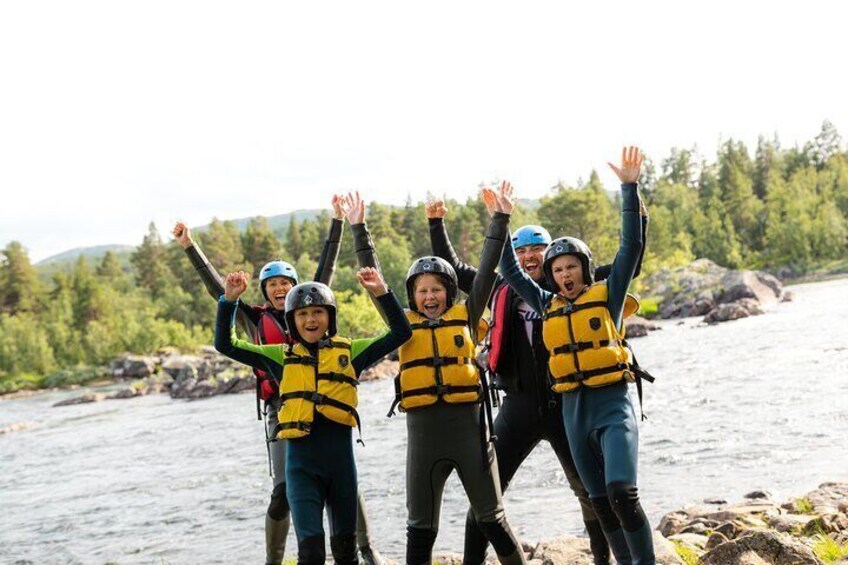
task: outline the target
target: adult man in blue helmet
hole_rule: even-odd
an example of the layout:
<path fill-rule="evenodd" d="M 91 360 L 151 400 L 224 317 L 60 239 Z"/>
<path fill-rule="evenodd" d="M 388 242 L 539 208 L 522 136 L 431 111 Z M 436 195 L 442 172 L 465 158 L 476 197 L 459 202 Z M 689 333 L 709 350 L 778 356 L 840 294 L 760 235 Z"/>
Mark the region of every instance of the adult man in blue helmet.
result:
<path fill-rule="evenodd" d="M 288 292 L 300 281 L 294 266 L 284 261 L 275 260 L 263 266 L 259 274 L 260 291 L 267 302 L 263 305 L 251 305 L 242 301 L 238 303 L 237 320 L 239 328 L 258 344 L 291 343 L 285 320 L 285 303 Z M 265 520 L 266 546 L 266 564 L 280 565 L 284 556 L 287 536 L 290 528 L 290 509 L 286 495 L 285 472 L 286 441 L 268 441 L 268 448 L 273 488 Z M 314 280 L 331 286 L 340 247 L 345 210 L 344 197 L 336 194 L 332 200 L 333 216 L 329 233 L 320 257 Z M 178 222 L 172 233 L 183 247 L 210 295 L 217 301 L 224 292 L 224 281 L 192 238 L 189 228 L 182 222 Z M 255 368 L 257 383 L 257 415 L 260 420 L 264 414 L 267 441 L 278 423 L 278 413 L 281 403 L 277 377 Z M 364 565 L 379 564 L 383 562 L 379 552 L 371 546 L 363 502 L 360 494 L 358 510 L 357 542 Z"/>
<path fill-rule="evenodd" d="M 560 396 L 551 391 L 547 373 L 548 354 L 542 341 L 542 320 L 499 276 L 489 304 L 492 314 L 488 353 L 488 363 L 494 386 L 505 392 L 492 432 L 498 438 L 495 444 L 501 487 L 505 492 L 518 468 L 541 440 L 546 440 L 552 447 L 562 467 L 570 487 L 580 503 L 583 521 L 589 536 L 594 563 L 607 565 L 610 559 L 610 549 L 601 524 L 593 508 L 573 461 L 564 429 Z M 542 285 L 547 285 L 543 268 L 545 251 L 552 238 L 546 229 L 538 225 L 525 225 L 512 233 L 511 242 L 521 268 L 535 281 Z M 457 272 L 460 290 L 467 291 L 477 269 L 460 261 L 448 237 L 444 221 L 447 210 L 442 200 L 431 200 L 425 204 L 433 253 L 449 262 Z M 473 512 L 468 510 L 463 565 L 478 565 L 485 562 L 487 540 L 479 528 Z M 605 278 L 611 266 L 605 265 L 596 269 L 596 277 Z M 643 232 L 647 225 L 646 211 L 643 217 Z M 620 543 L 626 545 L 622 536 Z"/>

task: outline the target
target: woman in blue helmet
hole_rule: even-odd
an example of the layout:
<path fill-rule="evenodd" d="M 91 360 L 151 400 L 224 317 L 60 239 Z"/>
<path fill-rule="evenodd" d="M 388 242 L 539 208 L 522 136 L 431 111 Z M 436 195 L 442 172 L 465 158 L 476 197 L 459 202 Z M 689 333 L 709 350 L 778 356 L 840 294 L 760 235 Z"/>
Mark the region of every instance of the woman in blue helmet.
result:
<path fill-rule="evenodd" d="M 638 427 L 627 384 L 639 373 L 624 339 L 623 319 L 639 306 L 627 292 L 643 249 L 637 181 L 643 157 L 637 147 L 623 149 L 620 168 L 609 164 L 622 182 L 622 227 L 620 245 L 606 282 L 596 282 L 591 251 L 585 243 L 575 238 L 565 237 L 554 240 L 545 251 L 543 268 L 548 285 L 557 292 L 545 290 L 522 270 L 514 252 L 505 252 L 501 262 L 501 275 L 543 320 L 542 340 L 549 354 L 548 367 L 555 391 L 561 393 L 563 418 L 571 452 L 581 479 L 602 522 L 605 514 L 613 513 L 621 526 L 628 553 L 611 544 L 617 563 L 648 565 L 655 563 L 651 529 L 639 502 L 637 483 Z"/>
<path fill-rule="evenodd" d="M 620 546 L 627 548 L 617 520 L 611 512 L 605 516 L 613 521 L 602 526 L 593 508 L 573 462 L 563 424 L 561 397 L 550 389 L 547 372 L 548 355 L 541 338 L 542 319 L 513 291 L 502 277 L 498 277 L 489 305 L 492 314 L 488 348 L 488 366 L 495 387 L 506 392 L 494 423 L 495 448 L 502 491 L 506 490 L 519 467 L 541 441 L 547 441 L 558 458 L 570 487 L 579 501 L 595 565 L 608 565 L 610 557 L 610 550 L 604 531 Z M 425 204 L 433 253 L 449 262 L 457 273 L 459 288 L 467 293 L 478 269 L 459 260 L 449 239 L 444 221 L 447 211 L 442 200 L 430 200 Z M 548 289 L 542 268 L 544 251 L 552 240 L 547 230 L 539 225 L 525 225 L 512 234 L 511 243 L 523 271 L 541 286 Z M 473 512 L 469 509 L 466 524 L 464 563 L 468 565 L 484 563 L 487 541 L 479 528 Z M 610 264 L 596 269 L 596 278 L 601 281 L 609 275 Z M 643 211 L 642 222 L 643 238 L 647 228 L 647 212 Z M 641 265 L 641 255 L 636 275 Z"/>
<path fill-rule="evenodd" d="M 267 304 L 252 305 L 239 300 L 237 314 L 238 326 L 255 344 L 278 344 L 291 342 L 285 321 L 285 299 L 291 288 L 299 282 L 298 274 L 290 263 L 276 259 L 264 265 L 259 273 L 259 286 Z M 265 519 L 266 564 L 280 565 L 284 557 L 286 540 L 290 526 L 290 507 L 286 496 L 285 473 L 286 440 L 267 442 L 273 488 Z M 185 251 L 210 295 L 216 300 L 224 293 L 224 281 L 192 237 L 190 230 L 183 222 L 178 222 L 172 232 Z M 331 286 L 340 247 L 345 210 L 344 197 L 335 194 L 332 200 L 333 215 L 329 232 L 320 256 L 314 280 Z M 274 377 L 261 369 L 254 369 L 257 383 L 257 415 L 261 420 L 264 413 L 267 440 L 278 423 L 278 412 L 280 405 L 278 385 Z M 357 542 L 365 565 L 379 565 L 383 561 L 378 551 L 372 547 L 363 500 L 360 496 L 358 508 Z"/>

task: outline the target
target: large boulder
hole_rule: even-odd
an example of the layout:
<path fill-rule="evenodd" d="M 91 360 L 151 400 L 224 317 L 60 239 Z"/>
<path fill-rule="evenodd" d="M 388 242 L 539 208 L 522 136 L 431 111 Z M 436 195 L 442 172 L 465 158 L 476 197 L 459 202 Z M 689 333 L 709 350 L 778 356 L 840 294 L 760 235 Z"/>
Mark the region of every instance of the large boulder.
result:
<path fill-rule="evenodd" d="M 756 531 L 717 546 L 700 557 L 699 565 L 739 565 L 743 563 L 767 563 L 771 565 L 823 565 L 810 548 L 789 535 L 772 531 Z"/>
<path fill-rule="evenodd" d="M 362 382 L 394 378 L 399 372 L 399 363 L 397 360 L 383 359 L 383 360 L 362 372 L 359 376 L 359 381 Z"/>
<path fill-rule="evenodd" d="M 138 378 L 145 378 L 153 375 L 160 359 L 156 357 L 125 354 L 110 362 L 109 367 L 109 373 L 112 377 L 133 379 Z"/>
<path fill-rule="evenodd" d="M 626 330 L 625 334 L 628 339 L 647 336 L 649 332 L 661 329 L 660 326 L 643 317 L 634 315 L 625 320 L 625 326 Z"/>

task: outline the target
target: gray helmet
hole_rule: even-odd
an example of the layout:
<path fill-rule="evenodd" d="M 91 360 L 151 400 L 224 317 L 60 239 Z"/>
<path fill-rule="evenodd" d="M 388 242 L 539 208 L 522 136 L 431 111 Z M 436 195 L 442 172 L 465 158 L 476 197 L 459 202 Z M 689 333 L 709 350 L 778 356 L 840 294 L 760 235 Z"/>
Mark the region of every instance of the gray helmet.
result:
<path fill-rule="evenodd" d="M 328 310 L 329 316 L 328 336 L 333 337 L 337 331 L 336 301 L 332 290 L 326 285 L 319 282 L 309 282 L 296 285 L 286 294 L 285 309 L 285 320 L 290 334 L 296 339 L 300 340 L 300 336 L 297 331 L 294 319 L 294 312 L 298 309 L 314 306 L 324 307 Z"/>
<path fill-rule="evenodd" d="M 585 284 L 590 285 L 594 279 L 594 264 L 591 251 L 585 242 L 577 238 L 571 237 L 562 237 L 553 240 L 546 250 L 544 256 L 543 269 L 548 281 L 552 288 L 557 288 L 552 274 L 551 265 L 554 259 L 563 255 L 575 255 L 581 262 L 583 270 Z"/>
<path fill-rule="evenodd" d="M 448 262 L 441 258 L 432 256 L 418 258 L 409 268 L 406 280 L 406 286 L 408 298 L 408 303 L 411 310 L 417 311 L 414 298 L 414 282 L 417 277 L 424 274 L 431 274 L 440 277 L 446 283 L 447 289 L 447 308 L 451 307 L 456 299 L 458 288 L 458 281 L 456 273 L 454 269 Z"/>

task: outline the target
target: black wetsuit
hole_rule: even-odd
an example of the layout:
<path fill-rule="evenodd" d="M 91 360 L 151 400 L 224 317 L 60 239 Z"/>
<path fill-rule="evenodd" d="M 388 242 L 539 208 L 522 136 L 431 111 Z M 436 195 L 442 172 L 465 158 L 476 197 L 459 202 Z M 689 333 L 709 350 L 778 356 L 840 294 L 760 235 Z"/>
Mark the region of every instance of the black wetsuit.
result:
<path fill-rule="evenodd" d="M 570 451 L 564 427 L 562 412 L 562 397 L 551 390 L 547 371 L 548 355 L 541 338 L 542 321 L 511 288 L 507 288 L 507 306 L 504 319 L 494 322 L 505 325 L 505 339 L 493 385 L 506 392 L 494 423 L 495 446 L 501 487 L 504 492 L 520 466 L 540 441 L 545 440 L 551 445 L 562 467 L 570 487 L 579 501 L 584 524 L 588 533 L 595 564 L 609 564 L 610 552 L 606 537 L 578 473 Z M 467 293 L 478 269 L 460 261 L 448 237 L 443 218 L 429 220 L 429 228 L 433 253 L 449 262 L 457 272 L 460 289 Z M 464 563 L 470 565 L 482 564 L 485 560 L 487 542 L 477 523 L 474 513 L 470 508 L 467 516 L 464 555 Z M 609 273 L 610 265 L 596 268 L 596 279 L 606 278 Z M 528 340 L 525 317 L 532 321 L 532 341 Z M 498 276 L 495 293 L 507 283 Z M 648 225 L 646 216 L 643 220 L 643 233 Z"/>

